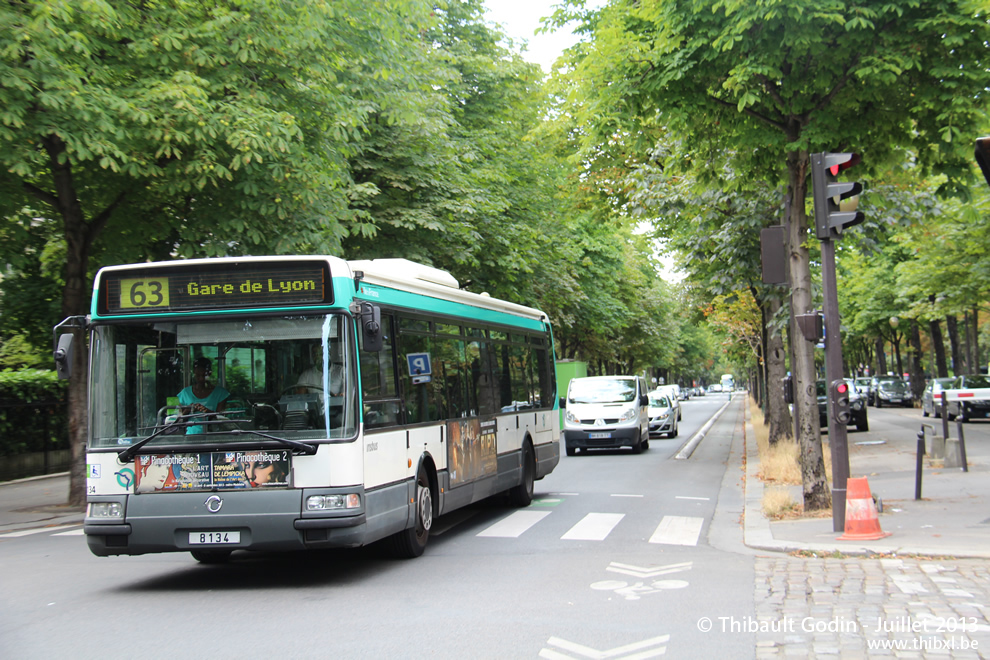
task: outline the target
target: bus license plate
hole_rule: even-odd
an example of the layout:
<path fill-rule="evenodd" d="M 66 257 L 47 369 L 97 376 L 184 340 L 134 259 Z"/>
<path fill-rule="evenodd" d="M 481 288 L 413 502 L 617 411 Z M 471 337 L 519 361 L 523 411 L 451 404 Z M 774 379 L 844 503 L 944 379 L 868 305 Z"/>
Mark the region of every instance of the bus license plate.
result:
<path fill-rule="evenodd" d="M 612 437 L 610 432 L 593 432 L 589 434 L 589 439 L 609 439 Z"/>
<path fill-rule="evenodd" d="M 240 543 L 240 531 L 209 531 L 207 532 L 189 532 L 189 545 L 212 544 L 235 544 Z"/>

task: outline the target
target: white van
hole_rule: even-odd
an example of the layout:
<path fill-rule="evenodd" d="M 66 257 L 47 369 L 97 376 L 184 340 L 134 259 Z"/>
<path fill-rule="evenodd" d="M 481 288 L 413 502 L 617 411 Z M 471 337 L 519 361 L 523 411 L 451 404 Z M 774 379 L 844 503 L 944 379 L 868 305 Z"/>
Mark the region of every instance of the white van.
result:
<path fill-rule="evenodd" d="M 633 376 L 601 376 L 572 379 L 568 387 L 567 396 L 559 402 L 564 411 L 564 441 L 567 455 L 572 456 L 580 449 L 630 446 L 635 454 L 649 447 L 649 422 L 647 386 L 644 378 Z"/>

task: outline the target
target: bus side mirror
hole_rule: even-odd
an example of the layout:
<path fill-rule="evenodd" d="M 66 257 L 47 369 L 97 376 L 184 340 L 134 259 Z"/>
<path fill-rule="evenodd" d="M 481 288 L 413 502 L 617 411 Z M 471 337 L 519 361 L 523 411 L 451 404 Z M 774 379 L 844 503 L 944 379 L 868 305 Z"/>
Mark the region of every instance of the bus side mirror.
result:
<path fill-rule="evenodd" d="M 72 333 L 61 334 L 58 340 L 57 348 L 54 352 L 54 358 L 56 366 L 57 378 L 60 380 L 65 380 L 71 378 L 71 369 L 74 337 Z"/>
<path fill-rule="evenodd" d="M 381 315 L 380 308 L 372 303 L 360 303 L 361 307 L 359 318 L 361 329 L 363 344 L 363 349 L 368 352 L 379 352 L 383 350 L 384 340 L 381 325 Z"/>

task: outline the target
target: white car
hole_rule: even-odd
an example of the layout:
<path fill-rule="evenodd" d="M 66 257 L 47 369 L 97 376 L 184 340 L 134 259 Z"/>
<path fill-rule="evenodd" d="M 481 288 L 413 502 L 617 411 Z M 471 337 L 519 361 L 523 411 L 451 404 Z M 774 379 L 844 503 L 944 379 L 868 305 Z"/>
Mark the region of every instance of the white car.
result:
<path fill-rule="evenodd" d="M 681 421 L 682 418 L 679 395 L 679 386 L 675 385 L 667 385 L 656 388 L 654 392 L 666 394 L 669 397 L 671 404 L 676 412 L 677 421 Z"/>
<path fill-rule="evenodd" d="M 649 431 L 651 436 L 665 434 L 669 439 L 678 436 L 678 427 L 677 410 L 674 406 L 669 395 L 663 392 L 654 391 L 649 394 L 649 416 L 650 422 Z"/>

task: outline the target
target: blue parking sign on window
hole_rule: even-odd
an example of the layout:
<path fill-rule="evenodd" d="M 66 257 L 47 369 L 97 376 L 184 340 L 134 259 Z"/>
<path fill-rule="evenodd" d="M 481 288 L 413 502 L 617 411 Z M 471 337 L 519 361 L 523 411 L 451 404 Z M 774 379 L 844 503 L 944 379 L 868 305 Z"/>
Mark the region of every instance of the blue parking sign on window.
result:
<path fill-rule="evenodd" d="M 431 374 L 430 354 L 426 353 L 410 353 L 406 355 L 409 372 L 414 384 L 429 382 Z"/>

